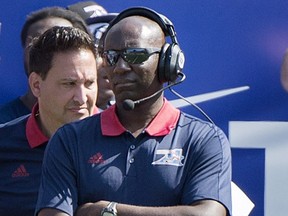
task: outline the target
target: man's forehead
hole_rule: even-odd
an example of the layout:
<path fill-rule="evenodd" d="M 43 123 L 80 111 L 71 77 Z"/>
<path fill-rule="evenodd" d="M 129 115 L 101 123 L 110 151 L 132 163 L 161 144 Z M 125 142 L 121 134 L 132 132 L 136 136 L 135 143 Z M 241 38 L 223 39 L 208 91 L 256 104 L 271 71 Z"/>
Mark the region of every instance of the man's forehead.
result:
<path fill-rule="evenodd" d="M 164 38 L 165 38 L 164 33 L 161 28 L 156 22 L 145 17 L 139 16 L 131 16 L 125 18 L 121 20 L 109 29 L 106 36 L 105 43 L 104 45 L 108 45 L 111 43 L 120 43 L 118 42 L 125 40 L 123 41 L 129 40 L 129 43 L 132 44 L 134 43 L 139 44 L 139 41 L 145 41 L 149 43 L 149 44 L 155 42 L 159 40 L 161 44 Z M 117 38 L 117 41 L 115 41 L 115 38 Z"/>
<path fill-rule="evenodd" d="M 157 22 L 153 20 L 143 16 L 133 15 L 134 16 L 129 16 L 124 18 L 120 20 L 119 21 L 119 22 L 114 24 L 115 26 L 118 25 L 126 25 L 124 24 L 129 25 L 151 25 L 151 23 L 155 23 L 156 24 Z"/>
<path fill-rule="evenodd" d="M 138 16 L 133 15 L 133 16 L 126 17 L 122 19 L 118 22 L 108 28 L 107 36 L 111 33 L 122 34 L 120 33 L 127 34 L 133 34 L 150 32 L 151 33 L 162 33 L 163 31 L 159 24 L 155 21 L 146 17 L 142 16 Z"/>

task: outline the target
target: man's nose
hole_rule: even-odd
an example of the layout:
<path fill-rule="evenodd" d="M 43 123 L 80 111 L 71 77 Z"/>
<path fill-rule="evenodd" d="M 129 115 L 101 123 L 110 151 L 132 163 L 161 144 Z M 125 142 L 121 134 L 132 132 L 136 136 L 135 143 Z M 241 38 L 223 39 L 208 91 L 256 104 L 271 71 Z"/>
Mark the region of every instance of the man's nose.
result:
<path fill-rule="evenodd" d="M 113 72 L 116 73 L 122 73 L 126 71 L 131 69 L 130 65 L 120 56 L 119 57 L 115 65 Z"/>
<path fill-rule="evenodd" d="M 79 104 L 83 104 L 87 102 L 87 90 L 85 86 L 83 85 L 79 85 L 75 90 L 73 100 L 79 103 Z"/>

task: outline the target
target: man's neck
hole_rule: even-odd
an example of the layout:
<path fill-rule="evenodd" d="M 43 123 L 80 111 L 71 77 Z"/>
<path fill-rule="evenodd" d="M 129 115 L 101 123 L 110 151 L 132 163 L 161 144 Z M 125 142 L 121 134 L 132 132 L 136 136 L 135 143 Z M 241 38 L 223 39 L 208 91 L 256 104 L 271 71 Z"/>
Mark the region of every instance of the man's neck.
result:
<path fill-rule="evenodd" d="M 158 113 L 163 105 L 164 101 L 162 96 L 153 101 L 146 101 L 145 103 L 137 105 L 133 110 L 128 111 L 123 109 L 121 105 L 120 104 L 120 108 L 116 108 L 118 109 L 117 114 L 120 121 L 122 125 L 136 137 L 146 128 Z"/>
<path fill-rule="evenodd" d="M 26 94 L 20 97 L 20 99 L 27 108 L 28 108 L 31 112 L 33 107 L 37 101 L 37 99 L 33 94 L 30 89 L 29 89 Z"/>

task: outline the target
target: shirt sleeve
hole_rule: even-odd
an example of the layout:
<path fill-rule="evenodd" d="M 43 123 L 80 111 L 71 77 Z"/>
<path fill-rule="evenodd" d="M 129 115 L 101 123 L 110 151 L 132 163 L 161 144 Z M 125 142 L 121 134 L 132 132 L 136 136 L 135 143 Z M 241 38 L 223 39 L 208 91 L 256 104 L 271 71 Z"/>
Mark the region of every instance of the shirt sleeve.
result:
<path fill-rule="evenodd" d="M 76 140 L 73 131 L 68 131 L 63 128 L 60 128 L 51 139 L 48 144 L 46 150 L 43 163 L 42 172 L 41 182 L 39 190 L 38 200 L 35 213 L 36 215 L 41 209 L 46 208 L 52 208 L 60 210 L 72 216 L 77 207 L 77 196 L 76 177 L 73 159 L 73 151 L 68 147 L 73 146 L 72 140 Z M 70 145 L 64 145 L 68 143 Z"/>
<path fill-rule="evenodd" d="M 189 150 L 188 164 L 190 163 L 186 184 L 185 183 L 184 193 L 182 197 L 182 203 L 188 204 L 199 200 L 210 199 L 215 200 L 223 204 L 231 215 L 232 202 L 231 199 L 231 150 L 229 141 L 223 131 L 214 126 L 208 130 L 206 129 L 199 130 L 197 141 L 193 140 L 194 145 Z"/>

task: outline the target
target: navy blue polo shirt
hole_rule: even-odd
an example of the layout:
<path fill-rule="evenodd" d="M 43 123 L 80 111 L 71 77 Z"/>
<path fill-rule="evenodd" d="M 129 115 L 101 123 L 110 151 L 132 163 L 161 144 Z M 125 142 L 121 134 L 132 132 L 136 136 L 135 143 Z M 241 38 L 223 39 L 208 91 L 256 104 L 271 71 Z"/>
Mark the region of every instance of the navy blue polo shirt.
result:
<path fill-rule="evenodd" d="M 24 115 L 30 114 L 31 112 L 20 99 L 20 97 L 17 98 L 5 104 L 0 106 L 0 124 L 3 123 L 5 123 L 12 120 Z"/>
<path fill-rule="evenodd" d="M 220 201 L 231 213 L 231 158 L 229 142 L 223 132 L 216 126 L 186 114 L 175 108 L 165 99 L 165 103 L 157 115 L 143 132 L 136 138 L 122 126 L 115 112 L 116 108 L 114 105 L 101 113 L 78 122 L 66 125 L 58 130 L 48 144 L 43 164 L 43 172 L 36 212 L 45 207 L 57 208 L 72 216 L 78 206 L 88 202 L 95 202 L 101 200 L 115 201 L 121 203 L 144 206 L 161 206 L 188 205 L 198 200 L 209 199 Z"/>
<path fill-rule="evenodd" d="M 0 215 L 19 216 L 30 216 L 34 214 L 40 182 L 41 170 L 44 152 L 48 138 L 43 135 L 36 122 L 35 115 L 38 111 L 38 106 L 35 106 L 31 115 L 28 115 L 18 118 L 0 126 L 0 204 Z"/>

